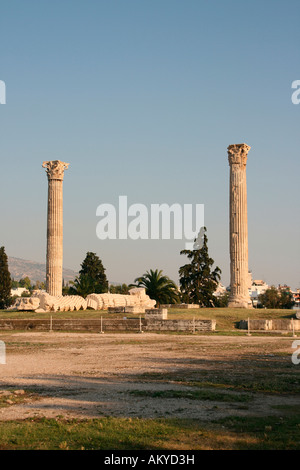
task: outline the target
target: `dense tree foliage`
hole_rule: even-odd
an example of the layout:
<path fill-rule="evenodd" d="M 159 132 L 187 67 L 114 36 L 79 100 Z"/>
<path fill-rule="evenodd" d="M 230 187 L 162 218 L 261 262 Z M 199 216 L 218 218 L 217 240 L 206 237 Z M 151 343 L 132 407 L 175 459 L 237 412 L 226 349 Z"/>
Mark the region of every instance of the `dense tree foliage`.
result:
<path fill-rule="evenodd" d="M 203 229 L 203 241 L 201 245 L 198 249 L 190 250 L 182 250 L 180 254 L 186 255 L 191 262 L 181 267 L 179 270 L 181 297 L 183 302 L 198 304 L 204 307 L 214 307 L 217 302 L 214 294 L 221 276 L 221 271 L 219 267 L 216 267 L 212 270 L 215 261 L 208 255 L 208 239 L 206 233 L 206 228 Z"/>
<path fill-rule="evenodd" d="M 214 296 L 214 301 L 213 299 L 214 305 L 215 307 L 220 308 L 224 308 L 228 307 L 229 298 L 229 294 L 230 293 L 226 292 L 222 294 L 217 296 Z"/>
<path fill-rule="evenodd" d="M 2 309 L 6 308 L 10 305 L 11 301 L 11 289 L 12 283 L 10 274 L 8 266 L 8 258 L 5 252 L 5 248 L 1 246 L 0 251 L 0 308 Z"/>
<path fill-rule="evenodd" d="M 27 289 L 30 290 L 32 289 L 32 286 L 30 278 L 27 276 L 19 280 L 19 287 L 22 287 Z"/>
<path fill-rule="evenodd" d="M 86 297 L 88 294 L 95 293 L 99 294 L 108 292 L 108 283 L 105 272 L 102 262 L 96 254 L 91 252 L 88 252 L 81 266 L 81 270 L 79 271 L 79 275 L 74 282 L 71 282 L 72 285 L 69 289 L 69 294 L 74 295 L 80 295 Z"/>
<path fill-rule="evenodd" d="M 129 286 L 126 284 L 123 284 L 119 285 L 111 285 L 109 286 L 109 290 L 111 294 L 117 294 L 128 295 L 129 293 Z"/>
<path fill-rule="evenodd" d="M 259 295 L 259 301 L 263 307 L 270 309 L 291 309 L 295 304 L 292 294 L 289 290 L 279 290 L 274 286 L 269 287 L 264 293 Z"/>

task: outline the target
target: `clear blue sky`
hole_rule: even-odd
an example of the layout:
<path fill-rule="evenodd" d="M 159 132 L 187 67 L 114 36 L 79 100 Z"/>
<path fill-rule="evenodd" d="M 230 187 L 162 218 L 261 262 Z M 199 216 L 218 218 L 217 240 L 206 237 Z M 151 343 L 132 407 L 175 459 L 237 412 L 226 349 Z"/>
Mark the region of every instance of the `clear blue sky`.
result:
<path fill-rule="evenodd" d="M 251 146 L 247 169 L 248 189 L 249 265 L 256 279 L 264 279 L 270 284 L 286 283 L 300 288 L 299 255 L 299 139 L 300 107 L 291 103 L 291 82 L 300 79 L 299 43 L 300 0 L 226 0 L 2 0 L 0 8 L 0 77 L 7 85 L 7 105 L 0 105 L 1 138 L 0 143 L 1 172 L 0 201 L 1 231 L 0 244 L 5 246 L 8 255 L 38 261 L 45 261 L 46 238 L 47 178 L 41 166 L 44 160 L 58 159 L 71 163 L 64 180 L 64 265 L 77 271 L 87 251 L 95 251 L 103 261 L 110 281 L 130 282 L 150 268 L 159 268 L 176 281 L 178 269 L 187 259 L 178 253 L 185 247 L 181 241 L 99 241 L 96 236 L 96 207 L 102 203 L 117 203 L 118 195 L 127 195 L 130 203 L 204 203 L 210 254 L 223 271 L 222 283 L 229 284 L 229 252 L 228 203 L 229 171 L 226 148 L 231 144 L 244 142 Z"/>

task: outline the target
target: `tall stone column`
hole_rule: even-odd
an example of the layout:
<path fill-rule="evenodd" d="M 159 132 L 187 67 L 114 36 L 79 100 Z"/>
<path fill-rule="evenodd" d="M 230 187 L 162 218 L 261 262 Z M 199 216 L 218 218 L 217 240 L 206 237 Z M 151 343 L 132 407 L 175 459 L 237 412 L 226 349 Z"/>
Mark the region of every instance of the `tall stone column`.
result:
<path fill-rule="evenodd" d="M 63 257 L 63 185 L 64 171 L 68 168 L 69 164 L 57 160 L 43 162 L 43 166 L 46 170 L 48 178 L 48 207 L 47 230 L 47 247 L 46 270 L 46 292 L 52 296 L 62 296 L 62 279 Z"/>
<path fill-rule="evenodd" d="M 247 193 L 246 172 L 247 156 L 251 147 L 245 144 L 237 144 L 228 146 L 228 156 L 230 168 L 230 255 L 231 289 L 228 306 L 234 308 L 252 308 L 249 292 L 248 255 L 248 233 L 247 210 Z"/>

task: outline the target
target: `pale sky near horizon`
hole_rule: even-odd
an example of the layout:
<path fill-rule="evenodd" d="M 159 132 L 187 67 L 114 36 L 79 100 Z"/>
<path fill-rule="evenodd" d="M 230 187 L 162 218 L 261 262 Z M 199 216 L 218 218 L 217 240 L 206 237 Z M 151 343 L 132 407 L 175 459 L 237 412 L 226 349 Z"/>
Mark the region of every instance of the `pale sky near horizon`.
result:
<path fill-rule="evenodd" d="M 148 207 L 155 203 L 204 204 L 210 256 L 222 270 L 222 283 L 229 285 L 229 169 L 227 157 L 227 145 L 244 142 L 251 146 L 247 167 L 249 243 L 249 266 L 255 279 L 263 279 L 270 284 L 288 283 L 292 288 L 300 287 L 299 254 L 299 142 L 300 105 L 292 105 L 292 81 L 300 80 L 299 41 L 300 0 L 254 0 L 250 2 L 238 0 L 50 0 L 2 0 L 0 10 L 0 80 L 5 81 L 7 90 L 6 105 L 0 105 L 1 213 L 0 246 L 4 245 L 9 256 L 44 262 L 46 255 L 47 178 L 41 162 L 58 159 L 70 163 L 64 182 L 64 266 L 78 271 L 87 251 L 95 251 L 102 260 L 110 281 L 129 283 L 149 269 L 160 269 L 177 282 L 179 268 L 187 259 L 178 253 L 185 247 L 181 240 L 99 240 L 96 236 L 96 210 L 99 204 L 106 203 L 117 205 L 119 196 L 127 195 L 129 204 L 142 203 Z"/>

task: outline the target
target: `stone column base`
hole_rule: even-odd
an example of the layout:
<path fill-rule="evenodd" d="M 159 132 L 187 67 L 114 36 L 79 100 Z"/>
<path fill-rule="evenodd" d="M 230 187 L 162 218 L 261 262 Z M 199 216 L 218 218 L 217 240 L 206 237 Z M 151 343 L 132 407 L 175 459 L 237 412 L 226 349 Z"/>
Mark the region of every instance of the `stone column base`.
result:
<path fill-rule="evenodd" d="M 250 299 L 246 299 L 232 298 L 234 299 L 229 299 L 228 306 L 228 308 L 244 308 L 249 309 L 254 308 Z"/>

